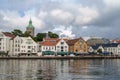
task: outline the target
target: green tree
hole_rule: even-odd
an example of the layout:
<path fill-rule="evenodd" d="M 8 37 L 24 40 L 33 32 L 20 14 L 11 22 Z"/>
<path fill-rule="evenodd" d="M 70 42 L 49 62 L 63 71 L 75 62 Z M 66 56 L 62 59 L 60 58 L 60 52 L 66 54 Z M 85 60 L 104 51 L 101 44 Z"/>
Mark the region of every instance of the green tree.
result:
<path fill-rule="evenodd" d="M 23 32 L 22 31 L 18 29 L 14 29 L 11 33 L 16 36 L 23 36 Z"/>
<path fill-rule="evenodd" d="M 47 35 L 47 33 L 38 33 L 34 39 L 36 41 L 42 41 L 44 37 L 45 39 Z M 59 36 L 55 33 L 53 33 L 49 31 L 48 34 L 48 37 L 53 38 L 58 38 Z"/>
<path fill-rule="evenodd" d="M 23 35 L 21 36 L 26 37 L 32 36 L 30 34 L 30 32 L 25 31 Z"/>
<path fill-rule="evenodd" d="M 44 37 L 45 38 L 46 37 L 46 33 L 38 33 L 36 36 L 36 40 L 38 41 L 42 41 Z"/>
<path fill-rule="evenodd" d="M 58 38 L 59 36 L 55 33 L 53 33 L 49 31 L 48 34 L 50 38 Z"/>
<path fill-rule="evenodd" d="M 97 52 L 102 53 L 102 49 L 98 49 Z"/>

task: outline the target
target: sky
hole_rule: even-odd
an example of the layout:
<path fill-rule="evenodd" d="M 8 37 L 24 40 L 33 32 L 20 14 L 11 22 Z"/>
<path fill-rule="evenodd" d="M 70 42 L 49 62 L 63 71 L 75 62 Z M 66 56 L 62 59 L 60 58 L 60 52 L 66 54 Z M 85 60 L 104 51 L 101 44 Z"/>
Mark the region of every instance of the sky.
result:
<path fill-rule="evenodd" d="M 9 32 L 14 30 L 15 29 L 19 29 L 23 31 L 24 32 L 25 31 L 31 17 L 34 26 L 35 28 L 35 34 L 43 32 L 46 32 L 51 31 L 56 33 L 60 35 L 61 36 L 66 36 L 71 38 L 80 37 L 86 37 L 93 36 L 102 37 L 110 39 L 120 38 L 120 0 L 0 0 L 0 31 Z"/>

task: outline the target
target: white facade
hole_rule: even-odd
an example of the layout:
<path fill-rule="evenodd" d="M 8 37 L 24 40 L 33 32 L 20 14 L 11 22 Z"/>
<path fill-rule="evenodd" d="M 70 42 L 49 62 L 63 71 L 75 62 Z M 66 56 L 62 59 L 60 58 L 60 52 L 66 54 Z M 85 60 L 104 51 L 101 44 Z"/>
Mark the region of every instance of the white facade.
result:
<path fill-rule="evenodd" d="M 103 53 L 104 52 L 108 52 L 113 54 L 114 55 L 120 55 L 120 44 L 116 43 L 117 44 L 106 44 L 102 46 L 98 46 L 97 49 L 93 49 L 91 46 L 88 50 L 90 51 L 88 52 L 97 52 L 97 50 L 101 49 Z M 109 46 L 106 46 L 107 45 Z"/>
<path fill-rule="evenodd" d="M 114 54 L 115 55 L 120 55 L 120 43 L 118 46 L 114 47 L 106 47 L 104 48 L 106 52 L 109 52 Z"/>
<path fill-rule="evenodd" d="M 56 45 L 56 52 L 68 52 L 68 47 L 69 47 L 65 40 L 63 39 L 61 39 Z"/>
<path fill-rule="evenodd" d="M 27 54 L 32 53 L 37 53 L 38 51 L 38 44 L 30 37 L 20 37 L 18 36 L 14 38 L 13 43 L 13 50 L 12 48 L 13 51 L 11 55 L 25 54 L 24 53 L 26 54 L 27 52 Z"/>
<path fill-rule="evenodd" d="M 88 48 L 88 52 L 91 52 L 89 53 L 95 52 L 93 48 L 91 46 Z"/>
<path fill-rule="evenodd" d="M 4 33 L 0 32 L 0 51 L 9 52 L 10 50 L 10 41 L 11 37 L 4 35 Z"/>
<path fill-rule="evenodd" d="M 44 41 L 40 43 L 40 49 L 41 53 L 43 51 L 48 51 L 61 52 L 68 52 L 68 47 L 69 49 L 68 45 L 64 39 L 47 39 L 49 40 L 44 40 Z"/>
<path fill-rule="evenodd" d="M 41 51 L 54 51 L 55 53 L 56 49 L 55 51 L 55 46 L 41 46 Z"/>

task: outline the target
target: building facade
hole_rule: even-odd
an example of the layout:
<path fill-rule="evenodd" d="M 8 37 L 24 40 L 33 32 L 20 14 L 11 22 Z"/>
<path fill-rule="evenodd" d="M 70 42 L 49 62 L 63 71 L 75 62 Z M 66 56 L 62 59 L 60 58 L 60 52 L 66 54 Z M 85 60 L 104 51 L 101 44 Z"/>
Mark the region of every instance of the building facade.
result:
<path fill-rule="evenodd" d="M 77 38 L 79 39 L 75 39 L 69 40 L 67 41 L 69 48 L 69 52 L 80 53 L 88 53 L 88 46 L 86 41 L 81 38 Z"/>
<path fill-rule="evenodd" d="M 94 46 L 92 46 L 88 49 L 90 53 L 91 51 L 92 53 L 92 51 L 96 53 L 97 53 L 97 52 L 100 48 L 102 53 L 107 52 L 111 53 L 115 55 L 120 55 L 120 43 L 110 43 L 108 44 L 98 44 Z"/>
<path fill-rule="evenodd" d="M 40 48 L 41 52 L 44 51 L 48 51 L 61 52 L 68 52 L 68 43 L 67 45 L 66 40 L 57 38 L 46 38 L 42 41 L 44 42 L 40 42 L 40 46 L 41 50 Z"/>
<path fill-rule="evenodd" d="M 11 55 L 15 55 L 24 54 L 36 54 L 38 51 L 38 44 L 30 37 L 22 37 L 16 36 L 13 40 L 13 44 L 12 42 L 13 47 Z"/>
<path fill-rule="evenodd" d="M 68 48 L 69 48 L 68 44 L 67 44 L 65 39 L 60 39 L 58 43 L 56 45 L 56 52 L 68 52 Z"/>
<path fill-rule="evenodd" d="M 15 36 L 9 33 L 4 32 L 0 32 L 0 51 L 5 52 L 5 53 L 10 52 L 10 40 L 15 37 Z"/>

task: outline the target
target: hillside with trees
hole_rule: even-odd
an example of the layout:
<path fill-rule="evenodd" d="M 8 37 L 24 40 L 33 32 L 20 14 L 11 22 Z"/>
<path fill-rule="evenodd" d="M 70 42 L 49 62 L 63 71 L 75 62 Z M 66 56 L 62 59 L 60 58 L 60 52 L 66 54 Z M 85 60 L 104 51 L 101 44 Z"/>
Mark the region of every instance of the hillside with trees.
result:
<path fill-rule="evenodd" d="M 29 34 L 31 33 L 26 32 L 22 32 L 22 31 L 18 29 L 14 29 L 13 31 L 7 33 L 10 33 L 16 36 L 25 37 L 31 36 L 32 37 L 36 42 L 41 41 L 42 41 L 44 37 L 45 39 L 47 34 L 49 38 L 59 38 L 59 35 L 50 31 L 47 32 L 49 33 L 36 33 L 38 34 L 34 37 L 33 37 Z"/>

